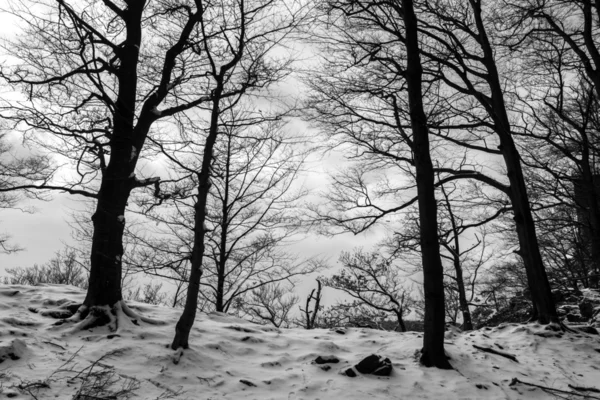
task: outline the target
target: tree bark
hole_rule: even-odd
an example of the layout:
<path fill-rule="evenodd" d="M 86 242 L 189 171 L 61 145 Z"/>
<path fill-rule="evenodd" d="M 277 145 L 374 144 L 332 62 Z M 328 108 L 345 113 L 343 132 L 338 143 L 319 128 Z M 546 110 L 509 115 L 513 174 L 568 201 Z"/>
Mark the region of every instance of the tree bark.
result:
<path fill-rule="evenodd" d="M 191 259 L 191 269 L 184 310 L 176 326 L 174 339 L 171 345 L 172 350 L 189 348 L 189 335 L 195 319 L 200 289 L 200 281 L 203 271 L 202 267 L 205 248 L 204 240 L 206 235 L 206 207 L 210 186 L 210 168 L 213 157 L 213 150 L 218 134 L 218 121 L 220 113 L 220 98 L 223 91 L 223 78 L 218 77 L 217 86 L 213 93 L 214 99 L 211 114 L 209 133 L 206 140 L 201 168 L 198 178 L 198 197 L 195 205 L 194 240 Z"/>
<path fill-rule="evenodd" d="M 145 135 L 141 139 L 136 150 L 134 126 L 137 85 L 137 71 L 142 33 L 141 29 L 142 23 L 143 1 L 132 1 L 128 9 L 126 21 L 126 36 L 120 55 L 121 64 L 118 70 L 118 81 L 119 87 L 114 115 L 114 126 L 111 143 L 111 156 L 108 164 L 103 172 L 95 212 L 92 218 L 94 230 L 92 240 L 91 261 L 88 291 L 84 303 L 86 307 L 113 305 L 122 299 L 121 282 L 123 248 L 124 216 L 128 198 L 133 187 L 133 180 L 132 176 Z"/>
<path fill-rule="evenodd" d="M 501 151 L 507 170 L 507 176 L 510 182 L 509 195 L 514 212 L 514 219 L 520 248 L 519 255 L 523 258 L 534 307 L 534 319 L 543 324 L 559 322 L 550 286 L 539 248 L 534 221 L 532 215 L 519 155 L 511 133 L 511 128 L 503 96 L 503 92 L 492 49 L 483 23 L 481 11 L 481 2 L 474 0 L 470 0 L 479 36 L 479 40 L 483 53 L 483 62 L 487 70 L 487 79 L 491 92 L 491 100 L 487 106 L 495 125 L 495 130 L 499 138 Z"/>
<path fill-rule="evenodd" d="M 224 191 L 224 195 L 222 199 L 222 214 L 220 223 L 221 227 L 217 271 L 216 311 L 221 312 L 225 312 L 224 290 L 227 260 L 228 259 L 227 246 L 229 223 L 229 198 L 230 182 L 231 140 L 231 136 L 228 136 L 227 149 L 225 164 Z"/>
<path fill-rule="evenodd" d="M 407 67 L 406 72 L 410 116 L 413 135 L 413 149 L 416 174 L 420 228 L 420 241 L 423 267 L 424 281 L 425 310 L 423 347 L 420 361 L 424 366 L 445 369 L 452 369 L 444 350 L 445 310 L 443 275 L 443 270 L 440 255 L 437 218 L 437 207 L 434 188 L 434 175 L 429 146 L 429 132 L 422 101 L 422 70 L 417 30 L 417 21 L 412 0 L 402 0 L 403 16 L 406 34 Z"/>

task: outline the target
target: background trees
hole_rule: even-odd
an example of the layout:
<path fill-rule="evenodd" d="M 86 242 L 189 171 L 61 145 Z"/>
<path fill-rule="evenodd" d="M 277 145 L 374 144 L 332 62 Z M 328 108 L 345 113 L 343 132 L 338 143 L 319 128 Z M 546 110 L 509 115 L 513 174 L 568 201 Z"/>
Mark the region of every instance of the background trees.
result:
<path fill-rule="evenodd" d="M 368 314 L 364 308 L 369 308 L 376 313 L 381 312 L 385 317 L 395 319 L 401 333 L 406 331 L 404 319 L 411 310 L 411 297 L 408 279 L 404 276 L 398 266 L 394 264 L 393 259 L 386 259 L 377 253 L 367 253 L 359 248 L 351 253 L 342 253 L 339 260 L 343 266 L 340 272 L 324 280 L 324 285 L 331 288 L 340 290 L 357 300 L 347 307 L 364 307 L 361 313 Z M 352 322 L 352 316 L 348 315 L 348 322 Z M 338 308 L 345 308 L 341 304 Z"/>

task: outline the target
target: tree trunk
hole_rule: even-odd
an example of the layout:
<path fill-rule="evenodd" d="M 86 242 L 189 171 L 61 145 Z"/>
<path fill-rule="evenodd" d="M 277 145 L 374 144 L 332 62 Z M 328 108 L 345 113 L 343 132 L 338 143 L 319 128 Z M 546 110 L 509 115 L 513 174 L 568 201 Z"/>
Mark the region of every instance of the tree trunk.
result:
<path fill-rule="evenodd" d="M 463 279 L 462 267 L 458 258 L 455 254 L 454 261 L 454 265 L 456 273 L 457 283 L 459 298 L 459 303 L 463 319 L 463 330 L 466 331 L 473 330 L 473 325 L 468 303 L 466 298 L 466 294 L 465 287 Z"/>
<path fill-rule="evenodd" d="M 600 272 L 600 206 L 599 201 L 600 197 L 598 193 L 600 182 L 594 174 L 590 165 L 590 144 L 586 132 L 582 132 L 582 155 L 581 170 L 582 172 L 581 187 L 585 201 L 585 209 L 584 213 L 589 219 L 589 221 L 583 221 L 583 223 L 589 222 L 589 237 L 585 238 L 586 235 L 582 235 L 585 241 L 584 245 L 591 250 L 591 268 L 594 276 L 590 280 L 593 286 L 598 287 L 598 275 Z"/>
<path fill-rule="evenodd" d="M 494 55 L 484 27 L 481 12 L 481 6 L 478 1 L 470 0 L 474 13 L 475 20 L 479 34 L 479 42 L 483 51 L 483 62 L 487 70 L 487 78 L 491 93 L 491 102 L 484 104 L 492 117 L 500 143 L 500 147 L 507 170 L 507 176 L 510 182 L 509 195 L 513 209 L 518 239 L 520 247 L 519 254 L 523 258 L 534 307 L 534 318 L 543 324 L 559 322 L 549 282 L 539 249 L 534 222 L 531 211 L 519 154 L 512 137 L 510 124 L 503 96 L 503 92 L 495 62 Z"/>
<path fill-rule="evenodd" d="M 405 332 L 407 331 L 406 326 L 403 319 L 402 311 L 396 311 L 396 313 L 399 329 L 400 327 L 400 332 Z"/>
<path fill-rule="evenodd" d="M 114 116 L 114 126 L 111 143 L 111 153 L 109 162 L 103 171 L 95 212 L 92 218 L 94 231 L 92 239 L 91 262 L 88 291 L 83 304 L 88 307 L 114 305 L 122 299 L 121 276 L 122 270 L 124 216 L 128 198 L 133 187 L 132 173 L 135 169 L 140 149 L 148 130 L 137 135 L 138 147 L 136 151 L 136 134 L 134 130 L 135 109 L 137 90 L 137 70 L 139 58 L 139 48 L 142 37 L 141 27 L 142 23 L 143 3 L 138 1 L 129 6 L 126 23 L 126 36 L 120 56 L 121 63 L 118 69 L 118 90 Z"/>
<path fill-rule="evenodd" d="M 413 135 L 413 149 L 416 174 L 420 229 L 420 241 L 423 267 L 425 304 L 424 337 L 421 359 L 421 363 L 428 367 L 436 367 L 444 369 L 451 369 L 444 350 L 445 314 L 443 271 L 440 255 L 437 218 L 437 207 L 434 188 L 434 175 L 429 146 L 429 133 L 422 101 L 422 70 L 417 30 L 417 20 L 414 10 L 412 0 L 402 0 L 403 16 L 406 34 L 407 67 L 406 72 L 410 116 Z"/>
<path fill-rule="evenodd" d="M 206 219 L 206 205 L 211 183 L 210 182 L 210 168 L 213 156 L 213 150 L 218 134 L 220 107 L 219 101 L 223 90 L 223 84 L 222 79 L 217 81 L 217 86 L 213 93 L 213 107 L 211 113 L 210 127 L 203 154 L 201 170 L 198 176 L 198 197 L 195 206 L 194 241 L 191 260 L 191 269 L 185 304 L 183 312 L 176 326 L 174 339 L 170 347 L 174 350 L 181 348 L 185 349 L 189 348 L 189 335 L 195 319 L 200 289 L 200 281 L 203 271 L 202 267 L 205 247 L 204 241 L 206 233 L 205 221 Z"/>
<path fill-rule="evenodd" d="M 227 246 L 229 222 L 229 202 L 231 149 L 231 136 L 228 136 L 227 149 L 225 164 L 224 195 L 222 199 L 222 214 L 220 223 L 221 227 L 221 230 L 219 246 L 217 279 L 216 302 L 216 311 L 221 312 L 225 312 L 224 289 L 227 260 L 228 256 L 227 251 Z"/>

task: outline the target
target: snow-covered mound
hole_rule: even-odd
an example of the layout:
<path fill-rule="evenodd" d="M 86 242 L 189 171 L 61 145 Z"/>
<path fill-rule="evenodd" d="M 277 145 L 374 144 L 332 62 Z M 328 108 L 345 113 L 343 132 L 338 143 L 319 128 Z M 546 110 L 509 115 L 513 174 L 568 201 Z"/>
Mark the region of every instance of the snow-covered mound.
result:
<path fill-rule="evenodd" d="M 0 398 L 31 399 L 89 399 L 93 398 L 134 399 L 327 399 L 553 399 L 553 392 L 565 398 L 571 395 L 562 392 L 600 397 L 593 389 L 600 388 L 600 337 L 588 334 L 547 330 L 540 326 L 512 324 L 465 333 L 447 331 L 446 347 L 454 370 L 444 371 L 420 366 L 416 354 L 421 345 L 422 334 L 386 332 L 368 329 L 324 330 L 282 329 L 257 325 L 219 313 L 198 316 L 190 341 L 192 347 L 180 356 L 169 347 L 180 311 L 137 303 L 129 304 L 133 311 L 167 323 L 159 326 L 145 324 L 121 326 L 118 332 L 111 332 L 105 327 L 73 332 L 70 324 L 56 326 L 55 311 L 67 309 L 84 298 L 84 293 L 77 288 L 66 286 L 0 286 Z M 391 359 L 393 370 L 389 377 L 359 374 L 354 378 L 341 374 L 372 353 Z M 323 360 L 339 359 L 338 363 L 317 364 L 313 361 L 319 357 Z"/>

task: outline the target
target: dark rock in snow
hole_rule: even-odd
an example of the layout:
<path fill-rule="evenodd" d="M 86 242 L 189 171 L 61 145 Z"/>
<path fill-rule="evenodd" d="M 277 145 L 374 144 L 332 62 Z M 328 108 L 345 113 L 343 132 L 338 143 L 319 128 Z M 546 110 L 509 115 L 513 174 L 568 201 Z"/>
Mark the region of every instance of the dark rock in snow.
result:
<path fill-rule="evenodd" d="M 378 355 L 372 354 L 361 361 L 355 366 L 357 371 L 364 374 L 371 374 L 379 376 L 389 376 L 392 370 L 392 366 L 391 362 L 389 358 L 385 358 Z"/>
<path fill-rule="evenodd" d="M 591 326 L 581 326 L 576 329 L 578 330 L 585 333 L 591 334 L 598 335 L 599 333 L 597 329 Z"/>
<path fill-rule="evenodd" d="M 336 357 L 332 355 L 330 356 L 319 356 L 314 360 L 316 364 L 339 363 L 340 360 Z"/>
<path fill-rule="evenodd" d="M 322 365 L 320 368 L 324 371 L 329 371 L 331 368 L 331 366 L 329 365 Z"/>
<path fill-rule="evenodd" d="M 6 344 L 0 341 L 0 364 L 6 360 L 11 360 L 15 361 L 21 359 L 25 355 L 27 347 L 26 343 L 19 339 L 13 339 L 10 343 Z"/>
<path fill-rule="evenodd" d="M 585 299 L 580 303 L 579 304 L 579 309 L 582 317 L 586 319 L 586 320 L 592 318 L 594 313 L 594 305 L 589 301 Z"/>
<path fill-rule="evenodd" d="M 349 368 L 344 372 L 344 376 L 345 375 L 349 377 L 356 377 L 357 375 L 353 368 Z"/>
<path fill-rule="evenodd" d="M 243 379 L 241 379 L 240 382 L 248 386 L 253 387 L 255 387 L 258 386 L 250 381 Z"/>

